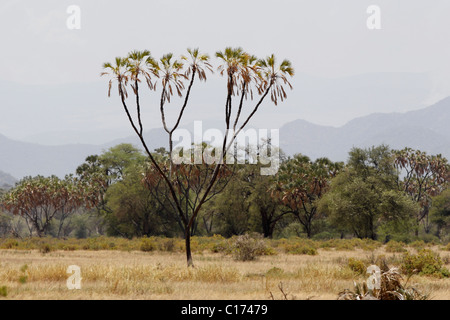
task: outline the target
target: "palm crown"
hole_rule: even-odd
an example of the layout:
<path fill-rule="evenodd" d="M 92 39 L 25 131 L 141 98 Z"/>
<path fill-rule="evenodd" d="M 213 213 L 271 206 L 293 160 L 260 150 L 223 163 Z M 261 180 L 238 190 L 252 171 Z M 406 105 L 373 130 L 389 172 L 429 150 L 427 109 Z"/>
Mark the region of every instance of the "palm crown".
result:
<path fill-rule="evenodd" d="M 155 87 L 151 80 L 152 75 L 154 76 L 158 76 L 157 72 L 156 63 L 151 54 L 149 50 L 139 51 L 136 50 L 129 53 L 127 57 L 127 71 L 130 76 L 130 80 L 137 82 L 140 82 L 140 76 L 144 76 L 148 86 L 152 91 Z M 133 87 L 135 93 L 137 88 Z"/>
<path fill-rule="evenodd" d="M 271 99 L 276 106 L 278 102 L 278 97 L 282 102 L 287 96 L 284 85 L 288 85 L 291 90 L 292 86 L 288 80 L 286 76 L 294 76 L 294 70 L 290 61 L 285 59 L 281 63 L 278 67 L 276 58 L 273 54 L 264 59 L 258 60 L 258 65 L 260 68 L 260 75 L 262 79 L 262 91 L 270 90 L 271 95 Z"/>
<path fill-rule="evenodd" d="M 163 98 L 170 102 L 170 99 L 173 94 L 173 86 L 177 92 L 178 96 L 182 97 L 182 91 L 184 88 L 184 84 L 182 79 L 187 79 L 183 72 L 183 68 L 184 66 L 182 62 L 173 58 L 173 54 L 171 53 L 166 54 L 160 59 L 158 69 L 159 75 L 161 79 L 163 90 Z"/>
<path fill-rule="evenodd" d="M 206 81 L 206 71 L 214 72 L 212 66 L 209 62 L 210 57 L 206 54 L 200 53 L 199 49 L 197 48 L 194 49 L 188 48 L 189 57 L 185 56 L 181 56 L 183 60 L 188 61 L 190 60 L 190 64 L 185 73 L 186 77 L 189 77 L 193 72 L 197 73 L 200 80 L 202 81 Z"/>
<path fill-rule="evenodd" d="M 246 94 L 252 80 L 257 79 L 253 76 L 257 74 L 257 67 L 255 63 L 257 58 L 247 53 L 241 47 L 235 48 L 228 47 L 223 51 L 216 52 L 216 57 L 222 60 L 223 64 L 219 65 L 218 70 L 221 75 L 227 75 L 228 79 L 228 90 L 234 95 L 238 95 L 241 91 Z"/>
<path fill-rule="evenodd" d="M 272 101 L 277 105 L 279 98 L 282 102 L 287 96 L 284 86 L 287 85 L 292 89 L 292 87 L 288 80 L 288 76 L 294 76 L 294 70 L 289 60 L 283 60 L 280 65 L 277 65 L 277 60 L 273 53 L 265 59 L 258 60 L 254 55 L 249 54 L 239 47 L 235 48 L 228 47 L 223 51 L 216 52 L 216 57 L 224 62 L 218 68 L 220 74 L 228 76 L 228 88 L 233 95 L 241 93 L 247 94 L 251 89 L 251 83 L 256 85 L 259 94 L 263 94 L 268 90 L 270 90 Z"/>
<path fill-rule="evenodd" d="M 129 78 L 127 72 L 128 65 L 128 61 L 126 58 L 116 57 L 115 60 L 115 64 L 109 63 L 104 63 L 103 66 L 104 71 L 101 74 L 101 76 L 110 75 L 111 79 L 109 80 L 108 93 L 108 98 L 110 95 L 113 81 L 116 80 L 118 83 L 118 87 L 119 93 L 122 93 L 126 98 L 127 96 L 126 88 Z"/>

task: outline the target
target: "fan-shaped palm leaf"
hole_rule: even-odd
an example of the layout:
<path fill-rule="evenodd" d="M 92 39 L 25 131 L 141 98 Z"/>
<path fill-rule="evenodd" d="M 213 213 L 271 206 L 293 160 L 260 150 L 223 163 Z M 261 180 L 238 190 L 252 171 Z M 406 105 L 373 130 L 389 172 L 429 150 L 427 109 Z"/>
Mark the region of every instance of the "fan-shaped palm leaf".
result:
<path fill-rule="evenodd" d="M 260 92 L 265 92 L 266 90 L 270 90 L 271 99 L 277 106 L 279 98 L 282 102 L 287 96 L 284 86 L 286 85 L 292 90 L 292 86 L 288 80 L 288 76 L 292 77 L 294 74 L 294 70 L 290 61 L 288 60 L 283 60 L 279 66 L 277 66 L 277 60 L 273 53 L 265 59 L 259 60 L 258 63 L 261 69 L 260 74 L 262 80 L 261 83 Z"/>
<path fill-rule="evenodd" d="M 103 64 L 103 69 L 105 70 L 101 73 L 101 77 L 107 75 L 111 77 L 109 81 L 108 94 L 108 98 L 111 92 L 112 84 L 114 80 L 118 82 L 118 88 L 120 96 L 128 97 L 127 93 L 126 88 L 129 78 L 127 73 L 128 63 L 128 58 L 115 57 L 115 64 L 110 63 L 108 62 Z"/>
<path fill-rule="evenodd" d="M 152 75 L 154 76 L 158 76 L 158 70 L 156 67 L 157 65 L 151 54 L 149 50 L 139 51 L 136 50 L 129 53 L 127 59 L 128 64 L 127 67 L 130 77 L 130 81 L 141 82 L 140 76 L 143 76 L 146 81 L 148 86 L 151 90 L 155 89 L 155 85 L 151 80 Z M 136 93 L 136 89 L 134 85 L 133 89 Z"/>
<path fill-rule="evenodd" d="M 182 91 L 184 87 L 183 79 L 186 79 L 186 76 L 183 71 L 184 64 L 181 61 L 173 59 L 173 53 L 168 53 L 160 59 L 158 68 L 160 72 L 161 81 L 163 89 L 162 95 L 162 99 L 170 102 L 170 99 L 173 94 L 174 88 L 180 98 L 182 95 Z"/>

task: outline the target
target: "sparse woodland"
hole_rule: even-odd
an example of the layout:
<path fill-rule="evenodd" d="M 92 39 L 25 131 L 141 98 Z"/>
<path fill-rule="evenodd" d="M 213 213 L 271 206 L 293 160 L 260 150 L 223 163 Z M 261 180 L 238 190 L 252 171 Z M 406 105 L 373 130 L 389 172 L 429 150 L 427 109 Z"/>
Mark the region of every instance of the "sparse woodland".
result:
<path fill-rule="evenodd" d="M 357 275 L 362 276 L 371 263 L 384 267 L 383 276 L 395 282 L 396 294 L 390 294 L 394 289 L 374 293 L 359 285 L 341 292 L 341 299 L 362 299 L 370 293 L 378 298 L 427 298 L 401 283 L 401 273 L 411 275 L 419 272 L 439 278 L 448 278 L 448 256 L 443 260 L 429 249 L 433 246 L 448 252 L 450 221 L 450 166 L 445 158 L 409 148 L 394 151 L 385 145 L 351 149 L 346 162 L 333 162 L 326 158 L 311 159 L 302 153 L 287 158 L 280 149 L 280 166 L 274 175 L 260 175 L 263 164 L 250 161 L 238 164 L 212 163 L 179 164 L 174 162 L 173 134 L 179 126 L 185 112 L 196 112 L 189 107 L 191 91 L 196 90 L 197 82 L 206 81 L 209 73 L 217 70 L 224 79 L 224 123 L 232 136 L 226 136 L 214 153 L 223 159 L 240 131 L 245 128 L 264 101 L 276 105 L 287 98 L 287 88 L 293 89 L 288 80 L 295 73 L 288 59 L 279 62 L 273 55 L 261 60 L 239 48 L 226 48 L 215 55 L 220 64 L 214 68 L 211 58 L 197 49 L 188 51 L 188 55 L 178 58 L 168 53 L 158 60 L 153 58 L 149 51 L 133 51 L 128 56 L 115 59 L 115 63 L 105 63 L 103 75 L 110 76 L 108 96 L 115 87 L 126 118 L 142 145 L 119 144 L 100 154 L 87 157 L 72 174 L 63 179 L 56 177 L 26 177 L 7 190 L 0 190 L 0 249 L 38 250 L 44 255 L 56 250 L 108 250 L 174 253 L 185 252 L 188 267 L 194 267 L 193 252 L 199 255 L 200 268 L 182 273 L 167 266 L 160 273 L 172 283 L 159 283 L 157 292 L 143 292 L 160 296 L 173 293 L 178 282 L 188 281 L 188 276 L 215 283 L 219 278 L 231 284 L 244 280 L 254 285 L 260 275 L 237 271 L 229 267 L 204 266 L 203 253 L 231 256 L 241 264 L 245 261 L 258 261 L 280 255 L 299 255 L 313 257 L 331 250 L 360 250 L 373 253 L 382 250 L 381 256 L 363 259 L 360 254 L 353 259 L 338 262 L 346 268 L 328 267 L 338 256 L 317 267 L 317 273 L 341 284 Z M 155 95 L 160 109 L 155 111 L 167 134 L 169 149 L 149 150 L 144 136 L 145 120 L 141 115 L 146 102 L 141 99 L 143 89 Z M 306 264 L 296 271 L 290 266 L 274 267 L 261 273 L 266 282 L 265 297 L 288 299 L 289 294 L 282 282 L 311 276 L 315 272 Z M 119 279 L 106 285 L 112 292 L 140 294 Z M 171 125 L 166 118 L 167 107 L 176 108 L 175 101 L 181 103 L 177 120 Z M 135 279 L 147 278 L 146 271 L 132 269 Z M 190 157 L 194 157 L 196 148 L 205 151 L 211 145 L 192 146 Z M 392 262 L 401 269 L 388 269 L 387 262 Z M 0 271 L 0 280 L 11 279 Z M 385 255 L 399 252 L 403 258 Z M 86 275 L 87 280 L 95 281 L 94 275 Z M 339 292 L 338 287 L 332 287 L 333 295 Z M 278 286 L 268 279 L 278 279 Z"/>
<path fill-rule="evenodd" d="M 226 238 L 247 233 L 260 233 L 267 238 L 288 238 L 293 236 L 321 240 L 356 237 L 361 239 L 367 238 L 385 243 L 392 240 L 408 243 L 416 240 L 433 241 L 444 244 L 449 242 L 448 232 L 450 228 L 448 176 L 449 177 L 447 160 L 438 156 L 430 156 L 417 151 L 423 157 L 419 175 L 411 173 L 411 169 L 399 168 L 399 155 L 406 151 L 394 151 L 383 145 L 366 150 L 353 148 L 347 163 L 334 163 L 324 158 L 313 161 L 302 154 L 282 160 L 278 173 L 274 176 L 262 176 L 259 174 L 260 167 L 252 164 L 236 164 L 220 191 L 206 203 L 193 223 L 190 231 L 191 237 L 220 235 Z M 171 238 L 184 238 L 184 226 L 168 199 L 169 190 L 160 180 L 155 182 L 154 172 L 149 172 L 147 159 L 140 150 L 130 145 L 119 145 L 101 154 L 88 157 L 73 175 L 59 180 L 57 177 L 29 177 L 22 180 L 12 189 L 2 191 L 1 237 L 56 236 L 57 238 L 88 238 L 97 236 L 134 237 L 162 236 Z M 168 157 L 164 149 L 159 149 L 153 153 L 156 158 Z M 403 174 L 401 170 L 409 170 L 409 174 Z"/>

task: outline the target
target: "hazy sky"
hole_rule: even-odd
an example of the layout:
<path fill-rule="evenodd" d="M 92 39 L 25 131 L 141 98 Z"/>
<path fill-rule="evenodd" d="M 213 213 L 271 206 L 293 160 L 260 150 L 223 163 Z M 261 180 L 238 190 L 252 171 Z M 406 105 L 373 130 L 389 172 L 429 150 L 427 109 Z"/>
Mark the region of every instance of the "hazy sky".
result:
<path fill-rule="evenodd" d="M 35 85 L 91 83 L 107 82 L 99 77 L 102 63 L 135 49 L 150 49 L 155 58 L 169 51 L 180 54 L 188 47 L 197 47 L 211 54 L 227 46 L 241 46 L 246 50 L 262 57 L 273 52 L 281 58 L 290 58 L 297 72 L 319 77 L 336 78 L 375 72 L 422 72 L 430 74 L 433 88 L 430 101 L 450 95 L 450 0 L 310 0 L 306 1 L 296 0 L 232 0 L 226 1 L 204 0 L 139 0 L 118 1 L 114 0 L 38 0 L 1 0 L 0 5 L 0 81 L 9 81 L 22 85 Z M 13 131 L 10 118 L 17 115 L 5 105 L 0 105 L 0 134 L 19 136 L 19 130 Z M 65 24 L 69 15 L 66 11 L 69 5 L 78 5 L 81 10 L 81 30 L 69 30 Z M 366 11 L 369 5 L 377 5 L 381 10 L 381 30 L 368 30 L 366 22 L 369 15 Z M 83 130 L 87 128 L 81 126 L 68 126 L 70 130 Z M 331 119 L 324 119 L 323 123 L 339 125 Z M 111 114 L 110 121 L 119 117 Z M 24 129 L 22 135 L 32 134 Z M 304 118 L 300 112 L 296 118 Z M 41 115 L 48 118 L 48 114 Z"/>

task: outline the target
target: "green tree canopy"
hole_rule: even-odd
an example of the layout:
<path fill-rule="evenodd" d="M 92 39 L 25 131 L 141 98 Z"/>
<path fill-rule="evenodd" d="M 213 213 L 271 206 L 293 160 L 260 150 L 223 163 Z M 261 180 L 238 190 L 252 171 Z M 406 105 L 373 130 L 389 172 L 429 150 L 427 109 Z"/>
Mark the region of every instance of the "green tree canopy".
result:
<path fill-rule="evenodd" d="M 350 157 L 346 169 L 336 176 L 332 181 L 330 191 L 324 195 L 319 205 L 321 210 L 329 215 L 334 225 L 338 226 L 360 238 L 378 239 L 378 228 L 383 225 L 389 224 L 395 227 L 403 226 L 403 222 L 410 219 L 416 208 L 414 202 L 396 188 L 396 172 L 393 166 L 391 153 L 388 147 L 384 145 L 367 149 L 353 148 L 350 153 Z"/>
<path fill-rule="evenodd" d="M 344 163 L 335 163 L 326 158 L 321 158 L 311 161 L 309 157 L 297 153 L 292 159 L 289 159 L 283 163 L 278 173 L 276 182 L 272 187 L 272 196 L 282 204 L 288 208 L 289 212 L 293 213 L 297 220 L 303 227 L 308 237 L 312 236 L 314 220 L 318 218 L 317 202 L 328 189 L 331 178 L 335 176 L 343 167 Z"/>
<path fill-rule="evenodd" d="M 411 197 L 415 202 L 419 204 L 420 208 L 416 213 L 416 235 L 418 235 L 419 228 L 419 224 L 423 223 L 424 228 L 427 233 L 431 230 L 428 218 L 433 196 L 437 196 L 449 186 L 450 166 L 446 158 L 441 155 L 429 155 L 425 152 L 418 150 L 414 150 L 410 148 L 404 148 L 406 149 L 394 151 L 394 165 L 399 171 L 400 175 L 398 181 L 398 187 Z M 402 175 L 403 179 L 400 178 Z"/>
<path fill-rule="evenodd" d="M 70 176 L 62 180 L 55 176 L 47 177 L 38 176 L 34 177 L 27 177 L 21 180 L 15 187 L 2 197 L 1 207 L 13 214 L 23 216 L 30 225 L 30 234 L 33 230 L 40 237 L 47 233 L 53 218 L 58 217 L 60 221 L 60 230 L 62 229 L 64 221 L 67 217 L 75 212 L 78 208 L 85 207 L 89 208 L 95 205 L 97 201 L 96 194 L 88 185 Z"/>
<path fill-rule="evenodd" d="M 448 188 L 440 194 L 432 198 L 432 208 L 430 213 L 432 222 L 434 222 L 437 226 L 436 234 L 439 238 L 443 235 L 447 235 L 450 228 L 450 188 Z"/>

